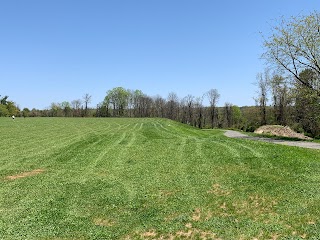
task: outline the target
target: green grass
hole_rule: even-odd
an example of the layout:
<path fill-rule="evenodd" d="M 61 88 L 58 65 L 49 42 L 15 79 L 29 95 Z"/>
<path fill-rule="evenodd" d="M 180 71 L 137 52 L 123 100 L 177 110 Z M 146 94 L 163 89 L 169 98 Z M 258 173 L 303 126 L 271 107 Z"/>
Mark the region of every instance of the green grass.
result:
<path fill-rule="evenodd" d="M 320 239 L 320 229 L 319 221 L 320 213 L 320 151 L 224 137 L 223 131 L 215 130 L 203 131 L 165 119 L 118 119 L 32 118 L 12 120 L 8 118 L 0 118 L 0 239 L 161 239 L 179 238 L 200 239 L 261 239 Z M 37 168 L 44 171 L 28 176 L 26 175 Z M 7 178 L 17 175 L 21 177 L 13 180 Z"/>

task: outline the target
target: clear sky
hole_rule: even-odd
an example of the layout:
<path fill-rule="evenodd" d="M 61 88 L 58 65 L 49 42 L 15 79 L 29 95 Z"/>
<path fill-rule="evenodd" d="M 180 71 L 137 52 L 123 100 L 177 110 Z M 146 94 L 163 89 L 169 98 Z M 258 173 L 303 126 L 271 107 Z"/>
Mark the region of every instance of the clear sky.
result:
<path fill-rule="evenodd" d="M 166 98 L 169 92 L 175 92 L 181 98 L 189 94 L 196 96 L 200 96 L 213 87 L 221 94 L 219 105 L 229 102 L 238 106 L 253 105 L 256 88 L 252 83 L 256 81 L 256 74 L 264 70 L 264 64 L 260 57 L 263 51 L 260 32 L 267 33 L 276 20 L 283 16 L 287 17 L 307 14 L 320 9 L 319 0 L 151 0 L 0 0 L 0 95 L 7 95 L 21 107 L 45 109 L 53 102 L 71 101 L 80 98 L 87 93 L 91 94 L 93 107 L 104 99 L 107 90 L 120 86 L 131 89 L 139 89 L 150 96 L 158 94 Z"/>

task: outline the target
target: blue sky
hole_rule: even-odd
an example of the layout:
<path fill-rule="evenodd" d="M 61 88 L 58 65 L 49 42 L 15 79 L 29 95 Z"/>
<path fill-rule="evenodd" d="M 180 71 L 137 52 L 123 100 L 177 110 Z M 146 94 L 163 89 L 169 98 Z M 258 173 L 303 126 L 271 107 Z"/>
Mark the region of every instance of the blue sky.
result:
<path fill-rule="evenodd" d="M 93 96 L 91 106 L 95 106 L 104 99 L 107 90 L 119 86 L 131 89 L 139 89 L 150 96 L 160 95 L 166 98 L 169 92 L 175 92 L 181 98 L 187 95 L 201 96 L 211 88 L 216 88 L 221 96 L 219 105 L 229 102 L 238 106 L 253 105 L 256 88 L 252 83 L 256 81 L 256 74 L 264 69 L 264 64 L 260 57 L 263 51 L 260 32 L 267 34 L 276 19 L 285 16 L 305 15 L 320 8 L 320 0 L 244 0 L 240 1 L 232 0 L 217 1 L 211 0 L 66 0 L 0 0 L 0 95 L 7 95 L 21 107 L 45 109 L 53 102 L 71 101 L 80 98 L 87 93 Z"/>

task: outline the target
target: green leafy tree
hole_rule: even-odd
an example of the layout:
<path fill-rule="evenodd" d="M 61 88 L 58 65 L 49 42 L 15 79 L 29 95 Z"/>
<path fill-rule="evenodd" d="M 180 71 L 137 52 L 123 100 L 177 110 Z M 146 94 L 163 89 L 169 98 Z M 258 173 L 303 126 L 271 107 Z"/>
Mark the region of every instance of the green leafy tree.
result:
<path fill-rule="evenodd" d="M 289 19 L 282 19 L 276 26 L 272 27 L 272 35 L 265 39 L 264 44 L 266 50 L 263 56 L 268 62 L 294 77 L 295 80 L 318 95 L 320 95 L 319 87 L 320 75 L 320 15 L 317 11 L 309 15 L 303 16 L 293 17 Z M 300 73 L 306 69 L 311 69 L 317 76 L 315 84 L 301 77 Z"/>
<path fill-rule="evenodd" d="M 137 117 L 142 117 L 143 113 L 143 97 L 145 97 L 145 94 L 140 90 L 136 90 L 132 92 L 133 107 L 134 111 L 134 116 Z"/>
<path fill-rule="evenodd" d="M 6 106 L 7 105 L 1 104 L 0 105 L 0 117 L 5 117 L 9 116 L 9 112 Z"/>
<path fill-rule="evenodd" d="M 304 131 L 314 137 L 320 135 L 320 97 L 311 89 L 300 83 L 296 83 L 294 91 L 295 101 L 295 110 L 296 122 L 301 126 Z M 306 69 L 300 73 L 300 78 L 312 85 L 317 81 L 317 74 L 311 69 Z"/>
<path fill-rule="evenodd" d="M 7 104 L 7 108 L 9 112 L 9 115 L 12 116 L 14 115 L 15 116 L 19 115 L 20 110 L 19 109 L 15 104 L 14 102 L 10 101 L 8 101 Z"/>
<path fill-rule="evenodd" d="M 61 117 L 63 116 L 63 112 L 60 104 L 58 103 L 51 103 L 50 110 L 50 116 L 53 117 Z"/>
<path fill-rule="evenodd" d="M 71 105 L 70 104 L 68 101 L 64 101 L 60 104 L 62 111 L 63 109 L 64 116 L 67 117 L 71 117 L 72 113 Z"/>
<path fill-rule="evenodd" d="M 243 118 L 242 113 L 240 107 L 236 106 L 237 105 L 232 105 L 231 107 L 232 113 L 233 127 L 240 129 L 242 126 L 243 122 Z"/>
<path fill-rule="evenodd" d="M 8 96 L 4 96 L 3 98 L 0 98 L 0 104 L 5 105 L 7 105 L 7 102 Z M 1 95 L 0 94 L 0 96 L 1 96 Z"/>
<path fill-rule="evenodd" d="M 22 111 L 22 115 L 25 119 L 25 117 L 29 117 L 30 115 L 30 110 L 28 108 L 24 108 Z"/>
<path fill-rule="evenodd" d="M 128 102 L 129 92 L 125 89 L 121 87 L 117 87 L 112 89 L 107 92 L 107 96 L 105 97 L 105 101 L 108 101 L 113 107 L 113 116 L 124 116 L 126 110 L 128 106 Z"/>

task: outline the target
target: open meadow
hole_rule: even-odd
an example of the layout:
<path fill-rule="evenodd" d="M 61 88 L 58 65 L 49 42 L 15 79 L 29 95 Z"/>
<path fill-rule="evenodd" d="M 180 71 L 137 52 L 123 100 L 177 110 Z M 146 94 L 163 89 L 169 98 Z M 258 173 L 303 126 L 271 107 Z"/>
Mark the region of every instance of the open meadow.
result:
<path fill-rule="evenodd" d="M 207 239 L 320 239 L 320 151 L 224 137 L 222 130 L 202 130 L 165 119 L 57 118 L 18 118 L 14 120 L 7 118 L 0 118 L 0 239 Z"/>

